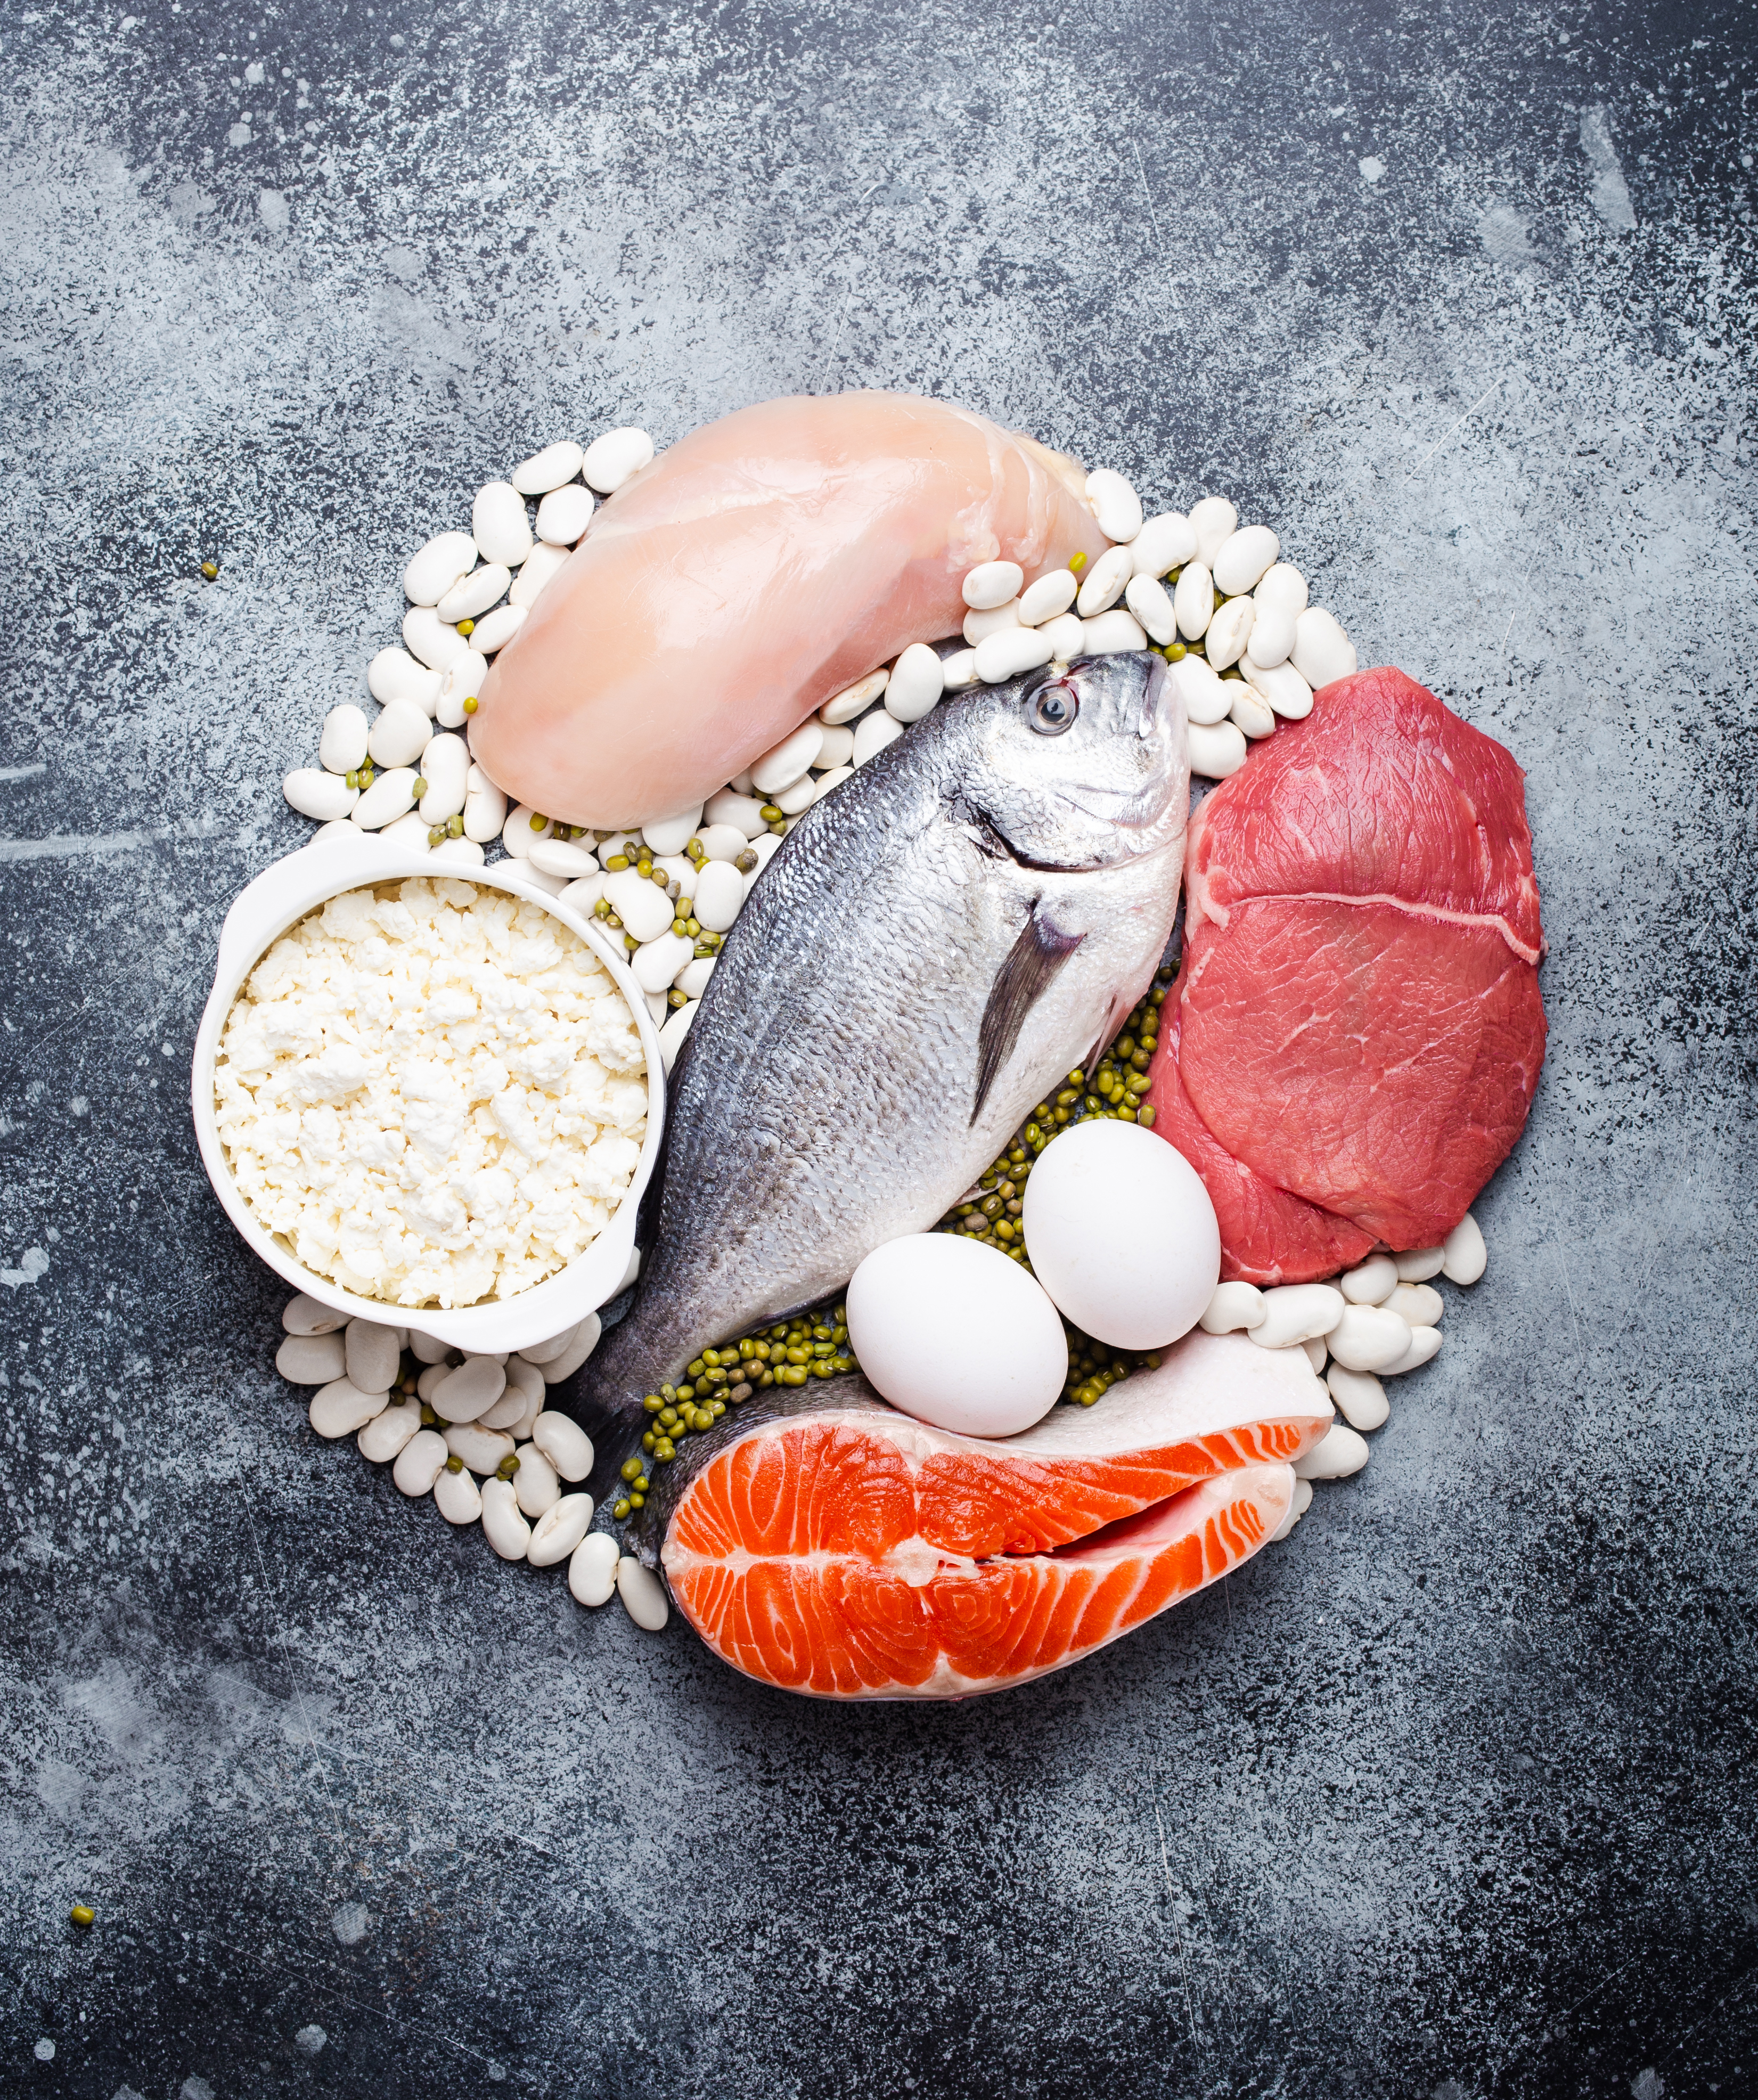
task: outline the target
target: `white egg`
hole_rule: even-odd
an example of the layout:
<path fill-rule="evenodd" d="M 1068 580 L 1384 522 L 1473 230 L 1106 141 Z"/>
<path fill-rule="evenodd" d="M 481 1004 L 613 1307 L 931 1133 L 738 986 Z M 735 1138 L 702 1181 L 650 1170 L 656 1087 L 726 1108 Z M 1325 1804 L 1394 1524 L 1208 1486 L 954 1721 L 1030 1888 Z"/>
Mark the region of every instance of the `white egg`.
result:
<path fill-rule="evenodd" d="M 851 1343 L 870 1383 L 890 1403 L 916 1418 L 955 1432 L 990 1438 L 1015 1435 L 1039 1420 L 1062 1395 L 1068 1362 L 1065 1333 L 1054 1304 L 1024 1268 L 991 1247 L 949 1233 L 907 1236 L 879 1246 L 861 1263 L 849 1283 L 844 1300 Z"/>
<path fill-rule="evenodd" d="M 1200 1176 L 1170 1142 L 1139 1125 L 1105 1118 L 1082 1123 L 1058 1136 L 1033 1165 L 1024 1197 L 1022 1224 L 1032 1268 L 1056 1306 L 1075 1326 L 1113 1347 L 1137 1350 L 1163 1348 L 1187 1333 L 1205 1312 L 1218 1281 L 1221 1248 L 1216 1212 Z"/>

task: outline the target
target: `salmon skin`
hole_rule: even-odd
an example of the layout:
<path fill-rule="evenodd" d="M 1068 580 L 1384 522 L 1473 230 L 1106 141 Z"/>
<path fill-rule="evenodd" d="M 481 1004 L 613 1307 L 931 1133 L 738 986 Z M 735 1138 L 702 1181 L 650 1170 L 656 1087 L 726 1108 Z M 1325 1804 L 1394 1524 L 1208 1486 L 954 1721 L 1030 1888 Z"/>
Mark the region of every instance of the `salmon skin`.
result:
<path fill-rule="evenodd" d="M 717 962 L 671 1077 L 663 1166 L 642 1207 L 643 1270 L 634 1304 L 586 1366 L 583 1406 L 600 1449 L 627 1452 L 643 1427 L 642 1396 L 672 1382 L 703 1348 L 834 1297 L 875 1246 L 932 1227 L 1011 1140 L 1033 1105 L 1108 1035 L 1152 979 L 1175 914 L 1188 793 L 1183 705 L 1158 657 L 1125 652 L 951 697 L 804 816 L 762 873 Z"/>
<path fill-rule="evenodd" d="M 998 1441 L 960 1436 L 920 1423 L 883 1404 L 859 1377 L 754 1398 L 659 1470 L 637 1527 L 686 1617 L 721 1658 L 759 1682 L 830 1698 L 949 1697 L 1003 1689 L 1080 1660 L 1237 1566 L 1271 1537 L 1290 1507 L 1293 1462 L 1314 1446 L 1332 1421 L 1331 1401 L 1301 1351 L 1262 1351 L 1242 1337 L 1196 1333 L 1087 1410 L 1062 1407 L 1022 1436 Z"/>

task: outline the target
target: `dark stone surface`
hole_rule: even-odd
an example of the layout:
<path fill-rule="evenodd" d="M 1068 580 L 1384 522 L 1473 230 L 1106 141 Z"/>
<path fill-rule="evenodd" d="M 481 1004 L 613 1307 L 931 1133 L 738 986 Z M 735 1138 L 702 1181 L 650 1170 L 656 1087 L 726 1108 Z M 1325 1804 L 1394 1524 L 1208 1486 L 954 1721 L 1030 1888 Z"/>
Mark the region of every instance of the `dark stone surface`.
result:
<path fill-rule="evenodd" d="M 1752 1835 L 1752 646 L 1751 17 L 1730 7 L 1133 5 L 1108 11 L 762 7 L 106 8 L 44 2 L 0 21 L 11 680 L 0 734 L 0 1401 L 5 1419 L 0 2088 L 17 2093 L 729 2095 L 1690 2095 L 1752 2090 L 1758 2036 Z M 1362 646 L 1427 679 L 1527 765 L 1550 940 L 1551 1062 L 1527 1139 L 1482 1203 L 1491 1271 L 1447 1307 L 1447 1350 L 1403 1386 L 1365 1473 L 1324 1492 L 1293 1541 L 1091 1663 L 1007 1696 L 956 1707 L 826 1709 L 747 1686 L 676 1626 L 657 1641 L 446 1529 L 346 1448 L 320 1447 L 271 1367 L 282 1290 L 243 1253 L 205 1188 L 187 1123 L 186 1061 L 227 898 L 303 832 L 275 785 L 394 623 L 401 558 L 535 443 L 639 420 L 662 440 L 748 399 L 866 382 L 953 395 L 1134 474 L 1156 505 L 1220 489 L 1272 523 Z"/>

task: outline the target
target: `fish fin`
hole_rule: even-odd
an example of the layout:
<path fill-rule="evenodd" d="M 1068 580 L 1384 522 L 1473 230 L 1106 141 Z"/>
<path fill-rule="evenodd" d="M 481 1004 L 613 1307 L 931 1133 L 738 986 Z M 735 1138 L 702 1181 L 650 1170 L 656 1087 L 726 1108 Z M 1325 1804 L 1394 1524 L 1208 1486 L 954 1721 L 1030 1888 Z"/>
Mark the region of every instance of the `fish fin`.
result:
<path fill-rule="evenodd" d="M 997 975 L 980 1023 L 975 1101 L 969 1122 L 975 1126 L 995 1079 L 1016 1044 L 1027 1015 L 1085 938 L 1084 933 L 1068 935 L 1040 917 L 1035 904 Z"/>

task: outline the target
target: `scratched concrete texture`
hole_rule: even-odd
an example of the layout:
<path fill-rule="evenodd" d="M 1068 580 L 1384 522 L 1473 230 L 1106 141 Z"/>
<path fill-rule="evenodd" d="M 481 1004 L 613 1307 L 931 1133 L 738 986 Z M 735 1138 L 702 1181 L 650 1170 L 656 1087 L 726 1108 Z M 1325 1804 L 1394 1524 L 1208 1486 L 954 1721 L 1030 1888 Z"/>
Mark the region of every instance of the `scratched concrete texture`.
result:
<path fill-rule="evenodd" d="M 0 20 L 0 326 L 10 673 L 0 726 L 0 2090 L 147 2100 L 290 2094 L 647 2096 L 1668 2096 L 1752 2091 L 1758 2067 L 1753 1835 L 1753 42 L 1734 6 L 1173 3 L 1093 10 L 623 0 L 607 7 L 45 5 Z M 1364 1473 L 1324 1489 L 1293 1538 L 1092 1661 L 998 1699 L 933 1708 L 813 1705 L 735 1679 L 679 1623 L 653 1639 L 408 1502 L 350 1447 L 321 1445 L 271 1366 L 283 1290 L 236 1241 L 203 1181 L 187 1119 L 187 1059 L 227 898 L 306 832 L 277 788 L 401 614 L 400 562 L 538 443 L 638 421 L 662 442 L 752 399 L 872 383 L 953 396 L 1135 476 L 1153 509 L 1218 490 L 1272 524 L 1362 651 L 1421 676 L 1526 766 L 1549 939 L 1550 1059 L 1528 1135 L 1481 1202 L 1490 1273 L 1448 1299 L 1442 1357 L 1403 1383 Z"/>

